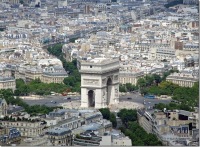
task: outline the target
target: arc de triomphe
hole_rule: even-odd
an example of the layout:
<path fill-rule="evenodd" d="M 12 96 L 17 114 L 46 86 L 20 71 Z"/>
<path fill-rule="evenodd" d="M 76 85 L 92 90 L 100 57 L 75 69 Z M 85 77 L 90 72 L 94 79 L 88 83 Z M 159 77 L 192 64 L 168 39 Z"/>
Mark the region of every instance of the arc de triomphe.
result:
<path fill-rule="evenodd" d="M 119 103 L 119 59 L 118 59 L 96 58 L 89 61 L 81 61 L 80 64 L 80 68 L 79 70 L 81 74 L 81 107 L 84 108 L 94 107 L 95 108 L 104 108 L 109 106 L 107 105 Z"/>

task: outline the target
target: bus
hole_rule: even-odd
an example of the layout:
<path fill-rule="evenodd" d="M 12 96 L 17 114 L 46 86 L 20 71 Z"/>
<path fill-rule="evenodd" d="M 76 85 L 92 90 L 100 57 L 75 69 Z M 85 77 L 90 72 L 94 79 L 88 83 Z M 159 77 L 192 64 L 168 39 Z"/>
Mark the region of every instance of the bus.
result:
<path fill-rule="evenodd" d="M 145 95 L 144 97 L 148 99 L 155 99 L 155 96 L 153 95 Z"/>

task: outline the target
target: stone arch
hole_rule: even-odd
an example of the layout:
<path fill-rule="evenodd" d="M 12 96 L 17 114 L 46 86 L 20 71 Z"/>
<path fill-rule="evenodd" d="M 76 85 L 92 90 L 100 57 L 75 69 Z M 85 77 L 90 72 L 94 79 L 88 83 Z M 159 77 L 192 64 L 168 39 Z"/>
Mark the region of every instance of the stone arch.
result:
<path fill-rule="evenodd" d="M 106 90 L 107 96 L 107 105 L 111 104 L 110 103 L 112 91 L 112 79 L 109 77 L 107 80 L 107 86 Z"/>
<path fill-rule="evenodd" d="M 93 90 L 89 90 L 88 93 L 88 107 L 95 107 L 95 94 Z"/>

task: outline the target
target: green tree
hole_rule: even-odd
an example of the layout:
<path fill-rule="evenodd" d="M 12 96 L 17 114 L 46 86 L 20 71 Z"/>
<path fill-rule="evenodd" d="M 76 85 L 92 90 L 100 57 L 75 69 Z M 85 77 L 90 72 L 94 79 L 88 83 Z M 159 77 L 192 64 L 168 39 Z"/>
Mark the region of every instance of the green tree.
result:
<path fill-rule="evenodd" d="M 160 76 L 156 74 L 154 74 L 152 75 L 155 81 L 155 82 L 157 86 L 159 82 L 160 83 L 162 80 Z"/>
<path fill-rule="evenodd" d="M 75 77 L 71 76 L 67 77 L 66 77 L 63 82 L 65 82 L 63 83 L 69 86 L 73 86 L 72 87 L 76 84 L 75 81 L 76 81 Z"/>
<path fill-rule="evenodd" d="M 126 86 L 122 84 L 119 84 L 119 91 L 122 92 L 127 92 Z"/>
<path fill-rule="evenodd" d="M 146 86 L 149 86 L 153 84 L 154 83 L 154 79 L 153 76 L 148 75 L 147 74 L 145 78 L 146 84 Z"/>
<path fill-rule="evenodd" d="M 17 79 L 16 82 L 16 89 L 14 93 L 17 96 L 27 95 L 30 94 L 45 95 L 49 95 L 51 92 L 52 91 L 59 93 L 61 93 L 67 89 L 68 87 L 68 86 L 64 84 L 54 83 L 42 83 L 39 79 L 33 80 L 32 81 L 28 83 L 23 83 L 25 82 L 21 79 Z"/>
<path fill-rule="evenodd" d="M 130 92 L 131 91 L 137 90 L 139 88 L 137 86 L 133 85 L 130 83 L 126 83 L 125 85 L 126 89 Z"/>
<path fill-rule="evenodd" d="M 111 121 L 114 128 L 118 127 L 117 126 L 117 122 L 116 117 L 114 113 L 110 113 L 110 121 Z"/>
<path fill-rule="evenodd" d="M 139 78 L 137 82 L 137 86 L 141 88 L 144 87 L 146 87 L 146 80 L 143 78 Z"/>
<path fill-rule="evenodd" d="M 136 121 L 137 119 L 137 111 L 136 110 L 132 110 L 131 108 L 131 110 L 125 109 L 121 109 L 118 113 L 117 115 L 120 117 L 123 123 L 124 125 L 125 123 L 126 128 L 128 126 L 128 122 L 131 121 Z"/>
<path fill-rule="evenodd" d="M 102 108 L 98 110 L 101 112 L 104 119 L 110 120 L 110 114 L 111 114 L 109 109 L 107 108 Z"/>

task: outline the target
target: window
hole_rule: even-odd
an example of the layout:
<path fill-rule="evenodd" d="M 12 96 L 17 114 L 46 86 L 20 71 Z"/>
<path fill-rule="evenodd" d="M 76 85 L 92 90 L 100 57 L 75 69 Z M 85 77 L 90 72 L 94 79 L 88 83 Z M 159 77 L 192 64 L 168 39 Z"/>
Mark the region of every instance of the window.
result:
<path fill-rule="evenodd" d="M 90 68 L 92 68 L 92 65 L 90 65 Z"/>

